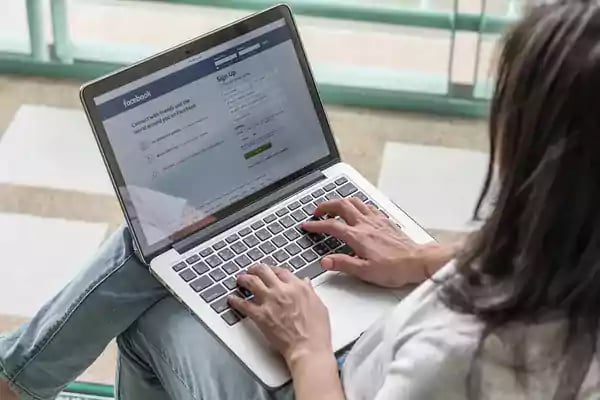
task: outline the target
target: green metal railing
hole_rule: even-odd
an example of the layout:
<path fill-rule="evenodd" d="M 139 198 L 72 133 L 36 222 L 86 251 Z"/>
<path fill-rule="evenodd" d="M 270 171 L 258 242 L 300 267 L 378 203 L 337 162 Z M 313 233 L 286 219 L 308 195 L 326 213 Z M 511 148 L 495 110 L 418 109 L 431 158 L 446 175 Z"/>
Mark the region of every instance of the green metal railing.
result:
<path fill-rule="evenodd" d="M 320 0 L 288 0 L 296 14 L 357 21 L 366 21 L 406 27 L 433 29 L 449 34 L 450 55 L 447 61 L 447 74 L 427 75 L 418 72 L 338 65 L 315 65 L 314 70 L 321 94 L 326 103 L 419 111 L 462 116 L 483 116 L 487 110 L 487 85 L 475 78 L 471 84 L 457 83 L 452 81 L 454 46 L 457 32 L 470 32 L 478 35 L 480 44 L 484 35 L 500 33 L 515 19 L 519 5 L 518 0 L 509 0 L 506 15 L 487 15 L 486 10 L 486 0 L 481 0 L 481 12 L 469 13 L 459 11 L 459 0 L 455 0 L 449 10 L 433 9 L 429 0 L 421 0 L 418 6 L 411 8 L 395 5 L 375 5 L 368 1 Z M 0 52 L 0 73 L 17 73 L 35 75 L 89 79 L 111 72 L 129 63 L 159 50 L 115 44 L 94 45 L 74 42 L 69 31 L 67 0 L 26 0 L 29 34 L 30 53 Z M 274 1 L 268 0 L 164 0 L 164 2 L 252 10 L 258 10 L 273 5 Z M 50 5 L 53 41 L 47 37 L 42 13 L 44 4 L 49 1 Z M 476 69 L 480 63 L 477 54 Z"/>

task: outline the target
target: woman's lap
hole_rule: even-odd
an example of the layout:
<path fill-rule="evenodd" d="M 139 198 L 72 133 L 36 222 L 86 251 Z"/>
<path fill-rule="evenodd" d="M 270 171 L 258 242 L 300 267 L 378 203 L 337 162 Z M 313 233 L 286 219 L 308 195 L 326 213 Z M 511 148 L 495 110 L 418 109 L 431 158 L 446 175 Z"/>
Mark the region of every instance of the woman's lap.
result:
<path fill-rule="evenodd" d="M 123 400 L 142 398 L 155 399 L 169 397 L 173 399 L 232 399 L 258 400 L 275 399 L 279 400 L 293 399 L 293 392 L 290 386 L 275 392 L 268 392 L 254 378 L 186 309 L 174 299 L 170 297 L 159 302 L 149 310 L 118 338 L 120 352 L 119 369 L 119 397 Z"/>
<path fill-rule="evenodd" d="M 51 399 L 90 365 L 114 337 L 121 335 L 118 340 L 122 353 L 119 360 L 119 384 L 124 399 L 205 398 L 232 399 L 285 399 L 293 397 L 290 388 L 274 393 L 267 392 L 252 377 L 185 309 L 171 297 L 161 284 L 156 281 L 133 254 L 130 234 L 126 228 L 121 228 L 106 242 L 96 255 L 67 286 L 41 309 L 32 320 L 17 331 L 0 337 L 0 376 L 6 377 L 23 399 Z"/>
<path fill-rule="evenodd" d="M 23 398 L 44 399 L 54 398 L 62 388 L 81 373 L 96 359 L 111 340 L 125 330 L 147 309 L 167 295 L 167 291 L 151 276 L 146 267 L 139 262 L 133 254 L 130 234 L 126 228 L 120 228 L 102 247 L 97 254 L 66 287 L 42 308 L 29 323 L 25 324 L 16 332 L 0 337 L 0 375 L 6 377 Z"/>

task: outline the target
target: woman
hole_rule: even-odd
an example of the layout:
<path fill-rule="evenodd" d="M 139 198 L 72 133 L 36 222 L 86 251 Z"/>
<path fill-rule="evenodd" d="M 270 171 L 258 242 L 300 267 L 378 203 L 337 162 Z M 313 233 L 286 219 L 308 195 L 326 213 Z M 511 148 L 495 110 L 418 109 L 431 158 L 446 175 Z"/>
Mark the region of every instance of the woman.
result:
<path fill-rule="evenodd" d="M 232 306 L 249 315 L 286 360 L 294 378 L 293 385 L 271 394 L 263 389 L 188 313 L 165 293 L 132 258 L 126 230 L 114 238 L 93 266 L 49 304 L 22 330 L 0 340 L 0 367 L 23 398 L 48 399 L 90 362 L 113 335 L 117 335 L 120 349 L 118 393 L 120 398 L 265 399 L 448 399 L 591 399 L 600 396 L 600 362 L 597 350 L 600 288 L 600 159 L 596 154 L 600 144 L 600 114 L 591 108 L 600 104 L 600 8 L 597 1 L 574 1 L 536 7 L 506 36 L 499 63 L 490 119 L 491 162 L 481 199 L 488 197 L 492 176 L 498 178 L 494 209 L 470 242 L 435 278 L 421 285 L 386 318 L 365 332 L 343 361 L 341 380 L 330 341 L 327 311 L 309 284 L 282 270 L 256 266 L 238 282 L 256 295 L 254 303 L 231 298 Z M 375 284 L 393 287 L 423 280 L 451 259 L 453 249 L 439 245 L 417 246 L 387 224 L 386 219 L 354 199 L 323 203 L 316 213 L 342 216 L 348 226 L 331 219 L 306 224 L 306 230 L 329 233 L 351 244 L 360 258 L 334 255 L 323 259 L 324 268 L 342 271 Z"/>

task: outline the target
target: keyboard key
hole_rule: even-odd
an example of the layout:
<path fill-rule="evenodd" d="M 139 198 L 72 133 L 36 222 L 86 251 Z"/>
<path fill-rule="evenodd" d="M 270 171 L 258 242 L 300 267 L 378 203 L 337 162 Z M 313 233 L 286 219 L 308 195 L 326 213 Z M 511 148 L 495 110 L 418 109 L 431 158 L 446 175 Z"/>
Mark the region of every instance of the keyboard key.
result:
<path fill-rule="evenodd" d="M 356 192 L 358 193 L 353 194 L 353 197 L 355 197 L 359 199 L 364 202 L 365 202 L 369 200 L 367 196 L 363 193 L 359 191 L 360 192 Z"/>
<path fill-rule="evenodd" d="M 341 177 L 335 180 L 335 184 L 339 186 L 344 184 L 344 183 L 348 182 L 347 178 L 345 177 Z"/>
<path fill-rule="evenodd" d="M 308 248 L 312 246 L 312 241 L 306 237 L 302 237 L 296 242 L 300 247 L 304 249 Z"/>
<path fill-rule="evenodd" d="M 229 249 L 225 249 L 218 253 L 218 255 L 225 261 L 227 261 L 231 259 L 235 256 L 235 253 Z"/>
<path fill-rule="evenodd" d="M 238 277 L 241 275 L 246 274 L 247 272 L 247 270 L 245 269 L 240 270 L 239 272 L 237 272 L 235 276 Z"/>
<path fill-rule="evenodd" d="M 203 257 L 207 257 L 213 253 L 215 251 L 211 248 L 209 247 L 207 248 L 202 250 L 199 254 Z"/>
<path fill-rule="evenodd" d="M 302 209 L 307 215 L 312 216 L 314 213 L 316 209 L 316 206 L 312 203 L 310 203 L 303 207 Z"/>
<path fill-rule="evenodd" d="M 207 276 L 205 275 L 201 277 L 192 282 L 190 285 L 195 292 L 199 292 L 207 288 L 213 284 L 213 281 Z"/>
<path fill-rule="evenodd" d="M 251 228 L 255 230 L 259 229 L 265 225 L 265 223 L 263 221 L 259 220 L 255 222 L 251 225 Z"/>
<path fill-rule="evenodd" d="M 179 274 L 182 279 L 186 282 L 188 282 L 195 278 L 197 276 L 191 269 L 187 269 L 185 270 Z"/>
<path fill-rule="evenodd" d="M 291 228 L 293 229 L 290 229 L 285 232 L 284 231 L 284 235 L 288 240 L 293 241 L 301 236 L 301 235 L 295 228 Z"/>
<path fill-rule="evenodd" d="M 313 233 L 309 233 L 308 236 L 309 239 L 315 244 L 320 242 L 326 238 L 326 236 L 322 234 Z"/>
<path fill-rule="evenodd" d="M 253 248 L 246 254 L 254 261 L 256 261 L 262 258 L 264 255 L 261 251 L 261 250 L 257 248 Z"/>
<path fill-rule="evenodd" d="M 330 183 L 326 185 L 322 188 L 327 192 L 332 191 L 334 188 L 335 190 L 336 185 L 334 183 Z"/>
<path fill-rule="evenodd" d="M 325 196 L 327 200 L 331 200 L 338 199 L 341 197 L 337 192 L 331 192 L 325 195 Z"/>
<path fill-rule="evenodd" d="M 305 196 L 300 199 L 300 201 L 302 204 L 306 204 L 312 201 L 312 197 L 309 195 Z"/>
<path fill-rule="evenodd" d="M 353 255 L 355 254 L 354 251 L 349 245 L 346 244 L 336 250 L 335 252 L 341 254 Z"/>
<path fill-rule="evenodd" d="M 225 239 L 227 243 L 232 243 L 238 240 L 239 238 L 240 237 L 236 234 L 232 234 Z"/>
<path fill-rule="evenodd" d="M 190 265 L 191 265 L 197 262 L 201 258 L 197 255 L 193 255 L 186 259 L 186 262 Z"/>
<path fill-rule="evenodd" d="M 270 242 L 266 242 L 262 244 L 259 247 L 265 254 L 269 254 L 276 250 L 277 248 Z"/>
<path fill-rule="evenodd" d="M 200 262 L 191 267 L 199 275 L 201 275 L 209 271 L 209 267 L 204 262 Z"/>
<path fill-rule="evenodd" d="M 229 247 L 237 254 L 240 254 L 246 251 L 248 248 L 242 241 L 238 241 L 234 243 Z"/>
<path fill-rule="evenodd" d="M 321 265 L 319 261 L 316 261 L 303 268 L 296 272 L 296 276 L 301 279 L 308 278 L 312 280 L 326 271 Z"/>
<path fill-rule="evenodd" d="M 239 231 L 238 234 L 243 237 L 246 236 L 252 232 L 251 228 L 250 227 L 246 227 Z"/>
<path fill-rule="evenodd" d="M 217 282 L 225 278 L 228 275 L 220 268 L 218 268 L 210 272 L 210 277 L 216 282 Z"/>
<path fill-rule="evenodd" d="M 216 255 L 212 255 L 205 260 L 208 265 L 212 268 L 214 268 L 219 265 L 222 264 L 222 260 Z"/>
<path fill-rule="evenodd" d="M 283 250 L 276 251 L 278 252 L 273 253 L 273 257 L 280 263 L 286 260 L 290 257 L 287 252 Z"/>
<path fill-rule="evenodd" d="M 296 201 L 295 201 L 288 205 L 288 209 L 292 211 L 300 207 L 301 206 L 300 202 Z"/>
<path fill-rule="evenodd" d="M 238 267 L 234 262 L 229 262 L 224 265 L 223 265 L 222 269 L 228 274 L 230 275 L 238 271 L 239 268 Z"/>
<path fill-rule="evenodd" d="M 318 206 L 323 203 L 327 201 L 328 200 L 324 197 L 321 197 L 319 198 L 315 200 L 314 199 L 314 204 Z"/>
<path fill-rule="evenodd" d="M 314 246 L 313 245 L 313 249 L 318 255 L 322 256 L 328 253 L 329 253 L 329 249 L 324 243 L 320 243 Z"/>
<path fill-rule="evenodd" d="M 334 250 L 341 245 L 341 242 L 337 239 L 333 237 L 329 237 L 324 243 L 332 250 Z"/>
<path fill-rule="evenodd" d="M 240 320 L 239 316 L 234 312 L 230 310 L 221 315 L 221 316 L 229 326 L 232 326 L 239 322 Z"/>
<path fill-rule="evenodd" d="M 262 241 L 264 241 L 272 237 L 271 233 L 266 229 L 262 229 L 256 232 L 256 236 Z"/>
<path fill-rule="evenodd" d="M 220 284 L 218 284 L 201 293 L 200 296 L 207 302 L 211 302 L 219 297 L 223 295 L 227 292 L 225 288 Z"/>
<path fill-rule="evenodd" d="M 305 220 L 307 217 L 307 216 L 302 210 L 295 210 L 291 215 L 297 223 L 298 222 Z"/>
<path fill-rule="evenodd" d="M 271 214 L 269 215 L 262 220 L 267 224 L 268 224 L 276 220 L 276 216 L 273 214 Z"/>
<path fill-rule="evenodd" d="M 286 251 L 291 255 L 293 256 L 299 253 L 300 253 L 301 249 L 299 246 L 294 243 L 291 243 L 291 244 L 285 247 Z"/>
<path fill-rule="evenodd" d="M 251 263 L 251 260 L 244 254 L 235 259 L 235 263 L 241 268 L 243 268 L 247 266 Z"/>
<path fill-rule="evenodd" d="M 310 250 L 307 250 L 301 254 L 301 257 L 308 262 L 310 262 L 315 260 L 319 257 L 318 256 L 313 250 L 309 249 Z"/>
<path fill-rule="evenodd" d="M 223 281 L 223 284 L 227 289 L 232 290 L 236 288 L 237 286 L 237 281 L 236 277 L 230 277 Z"/>
<path fill-rule="evenodd" d="M 260 242 L 258 238 L 254 235 L 253 234 L 244 238 L 243 240 L 246 245 L 251 248 L 259 244 Z"/>
<path fill-rule="evenodd" d="M 321 196 L 325 193 L 323 189 L 319 188 L 311 193 L 311 195 L 313 198 L 317 198 Z"/>
<path fill-rule="evenodd" d="M 277 222 L 273 222 L 272 224 L 268 225 L 268 227 L 267 227 L 270 232 L 275 235 L 283 231 L 283 227 Z"/>
<path fill-rule="evenodd" d="M 261 263 L 272 266 L 276 266 L 277 264 L 277 263 L 271 256 L 267 257 L 262 260 L 261 259 Z"/>
<path fill-rule="evenodd" d="M 283 209 L 279 209 L 276 213 L 277 216 L 281 217 L 289 212 L 290 211 L 286 208 L 281 208 Z"/>
<path fill-rule="evenodd" d="M 346 197 L 353 193 L 357 191 L 357 188 L 351 183 L 346 183 L 346 184 L 339 188 L 337 191 L 342 197 Z"/>
<path fill-rule="evenodd" d="M 232 294 L 235 295 L 243 299 L 250 299 L 254 297 L 253 293 L 247 289 L 243 287 L 239 286 L 237 291 Z"/>
<path fill-rule="evenodd" d="M 301 257 L 299 256 L 291 259 L 289 262 L 295 269 L 298 269 L 305 265 L 306 265 L 306 261 Z"/>
<path fill-rule="evenodd" d="M 213 244 L 212 248 L 217 251 L 221 249 L 226 246 L 226 243 L 222 240 L 218 242 L 214 244 Z"/>
<path fill-rule="evenodd" d="M 280 223 L 286 228 L 288 228 L 292 226 L 296 223 L 290 216 L 285 216 L 279 220 L 279 224 Z"/>
<path fill-rule="evenodd" d="M 185 262 L 181 262 L 179 263 L 174 265 L 172 268 L 175 272 L 179 272 L 186 268 L 187 266 Z"/>
<path fill-rule="evenodd" d="M 230 308 L 228 301 L 228 296 L 223 296 L 223 297 L 216 301 L 211 304 L 211 306 L 216 313 L 221 313 L 226 310 Z"/>
<path fill-rule="evenodd" d="M 283 235 L 278 235 L 271 240 L 273 244 L 274 244 L 278 247 L 281 247 L 287 244 L 288 243 L 287 239 L 282 236 Z"/>

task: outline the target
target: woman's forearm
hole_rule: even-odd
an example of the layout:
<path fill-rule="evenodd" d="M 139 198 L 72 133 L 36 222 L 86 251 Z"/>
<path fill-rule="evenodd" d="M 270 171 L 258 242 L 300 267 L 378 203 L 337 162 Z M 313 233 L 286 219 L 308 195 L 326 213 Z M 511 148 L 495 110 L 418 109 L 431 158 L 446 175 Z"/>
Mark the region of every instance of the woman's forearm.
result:
<path fill-rule="evenodd" d="M 337 362 L 333 354 L 322 354 L 308 354 L 299 356 L 287 362 L 292 374 L 296 400 L 345 400 L 345 397 L 338 369 Z"/>

